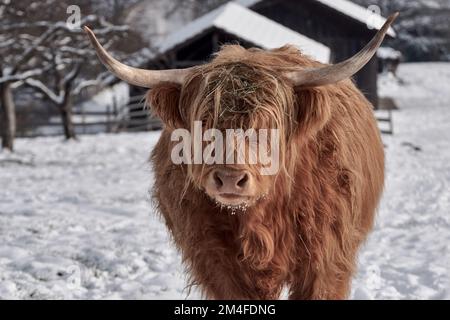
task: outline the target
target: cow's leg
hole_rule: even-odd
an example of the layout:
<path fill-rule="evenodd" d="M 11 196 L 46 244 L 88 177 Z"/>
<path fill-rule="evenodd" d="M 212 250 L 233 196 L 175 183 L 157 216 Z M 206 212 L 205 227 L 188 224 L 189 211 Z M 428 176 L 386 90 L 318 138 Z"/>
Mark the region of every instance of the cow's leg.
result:
<path fill-rule="evenodd" d="M 206 298 L 223 300 L 242 300 L 240 299 L 255 300 L 262 299 L 264 300 L 277 299 L 280 295 L 282 284 L 280 280 L 273 276 L 271 272 L 263 272 L 253 270 L 246 265 L 238 261 L 235 254 L 226 254 L 223 249 L 213 252 L 206 250 L 201 254 L 199 254 L 188 260 L 192 276 L 192 283 L 200 285 L 202 291 Z"/>
<path fill-rule="evenodd" d="M 272 277 L 264 276 L 257 272 L 249 272 L 248 270 L 223 268 L 216 265 L 211 265 L 211 271 L 197 278 L 206 297 L 211 299 L 228 300 L 269 300 L 278 299 L 282 288 L 281 284 L 275 284 L 275 281 Z"/>
<path fill-rule="evenodd" d="M 246 280 L 238 270 L 230 270 L 227 268 L 220 267 L 216 265 L 211 265 L 211 271 L 197 278 L 203 292 L 208 299 L 229 300 L 243 300 L 250 299 L 248 300 L 258 299 L 257 293 L 254 287 L 249 283 Z"/>
<path fill-rule="evenodd" d="M 297 273 L 296 272 L 295 279 L 291 285 L 289 299 L 296 300 L 340 300 L 347 299 L 351 288 L 352 268 L 343 266 L 339 267 L 334 264 L 328 266 L 324 266 L 318 270 L 314 271 L 310 268 Z"/>

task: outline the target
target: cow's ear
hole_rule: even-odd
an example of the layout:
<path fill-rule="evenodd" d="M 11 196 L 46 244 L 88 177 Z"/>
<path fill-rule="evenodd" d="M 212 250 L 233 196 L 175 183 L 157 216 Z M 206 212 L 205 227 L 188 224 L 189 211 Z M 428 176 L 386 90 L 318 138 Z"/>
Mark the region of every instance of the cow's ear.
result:
<path fill-rule="evenodd" d="M 183 121 L 181 115 L 179 111 L 180 95 L 181 89 L 179 85 L 173 84 L 161 84 L 149 90 L 146 96 L 146 104 L 151 108 L 152 112 L 160 118 L 168 128 L 175 129 L 184 127 Z"/>
<path fill-rule="evenodd" d="M 295 92 L 296 96 L 296 108 L 298 128 L 300 134 L 313 136 L 322 129 L 331 117 L 331 101 L 328 87 L 316 87 L 314 88 L 296 88 Z"/>

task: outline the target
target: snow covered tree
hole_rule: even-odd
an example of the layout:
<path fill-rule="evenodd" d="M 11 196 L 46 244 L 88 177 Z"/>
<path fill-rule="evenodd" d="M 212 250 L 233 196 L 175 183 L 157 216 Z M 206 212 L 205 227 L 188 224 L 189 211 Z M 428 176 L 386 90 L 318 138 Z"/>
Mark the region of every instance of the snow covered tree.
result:
<path fill-rule="evenodd" d="M 75 133 L 71 119 L 71 108 L 73 96 L 89 85 L 99 85 L 107 76 L 105 72 L 96 77 L 100 66 L 94 56 L 94 52 L 90 47 L 85 34 L 83 30 L 67 23 L 68 13 L 67 9 L 71 4 L 67 1 L 44 0 L 38 2 L 31 0 L 25 0 L 13 3 L 9 0 L 0 0 L 0 68 L 0 128 L 3 148 L 13 150 L 13 145 L 16 128 L 15 107 L 12 90 L 24 84 L 37 90 L 57 106 L 62 118 L 66 138 L 75 138 Z M 129 29 L 125 26 L 116 26 L 107 22 L 105 18 L 91 14 L 86 14 L 95 11 L 89 1 L 78 1 L 83 7 L 79 26 L 88 25 L 94 28 L 103 43 L 107 43 L 108 47 L 112 45 L 118 34 L 122 34 Z M 135 47 L 139 41 L 135 41 L 131 47 Z"/>
<path fill-rule="evenodd" d="M 396 11 L 401 13 L 395 24 L 397 35 L 396 39 L 389 41 L 389 45 L 400 51 L 404 54 L 406 61 L 433 61 L 437 60 L 450 61 L 450 0 L 432 0 L 428 1 L 418 0 L 352 0 L 353 2 L 366 7 L 373 5 L 378 5 L 383 15 L 387 16 Z"/>
<path fill-rule="evenodd" d="M 53 36 L 52 41 L 45 46 L 38 49 L 39 58 L 43 61 L 43 65 L 47 66 L 48 72 L 28 78 L 24 81 L 26 85 L 35 89 L 42 94 L 57 107 L 60 114 L 66 140 L 76 138 L 75 130 L 72 119 L 72 106 L 73 98 L 80 93 L 81 90 L 89 86 L 102 84 L 103 80 L 107 77 L 107 73 L 101 73 L 97 76 L 99 64 L 84 32 L 80 29 L 73 30 L 66 28 L 62 28 L 57 30 Z M 109 47 L 113 44 L 118 35 L 122 34 L 129 29 L 125 26 L 117 26 L 110 24 L 100 17 L 92 15 L 82 21 L 81 25 L 88 25 L 93 26 L 101 41 Z"/>
<path fill-rule="evenodd" d="M 37 48 L 43 45 L 52 35 L 52 28 L 37 36 L 30 32 L 30 26 L 24 22 L 17 22 L 23 19 L 23 11 L 16 7 L 10 4 L 10 0 L 0 0 L 0 54 L 1 58 L 0 61 L 0 127 L 2 142 L 2 147 L 12 151 L 16 127 L 15 112 L 15 108 L 12 90 L 15 84 L 32 76 L 45 72 L 45 67 L 39 66 L 33 58 Z"/>

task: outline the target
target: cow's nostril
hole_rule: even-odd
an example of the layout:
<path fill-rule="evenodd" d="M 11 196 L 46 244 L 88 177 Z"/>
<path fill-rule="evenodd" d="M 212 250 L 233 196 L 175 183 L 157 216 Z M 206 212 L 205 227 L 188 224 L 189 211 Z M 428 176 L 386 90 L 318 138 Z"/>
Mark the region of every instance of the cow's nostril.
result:
<path fill-rule="evenodd" d="M 223 182 L 221 178 L 219 176 L 217 172 L 214 172 L 213 177 L 217 187 L 221 187 L 223 186 Z"/>
<path fill-rule="evenodd" d="M 241 179 L 237 182 L 237 186 L 241 188 L 245 187 L 246 183 L 247 184 L 248 179 L 248 175 L 247 173 L 243 175 Z"/>

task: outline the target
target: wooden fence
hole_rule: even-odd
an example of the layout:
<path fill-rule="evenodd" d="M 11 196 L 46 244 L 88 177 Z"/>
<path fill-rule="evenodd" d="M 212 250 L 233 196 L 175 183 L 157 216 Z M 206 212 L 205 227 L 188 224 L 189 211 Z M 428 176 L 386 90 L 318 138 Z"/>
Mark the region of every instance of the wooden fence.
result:
<path fill-rule="evenodd" d="M 88 111 L 81 109 L 73 111 L 73 120 L 76 132 L 79 134 L 84 134 L 104 132 L 112 133 L 123 132 L 132 132 L 158 130 L 162 128 L 162 123 L 160 119 L 152 115 L 150 110 L 144 106 L 144 96 L 135 96 L 130 98 L 129 104 L 120 106 L 115 103 L 111 106 L 107 106 L 105 111 Z M 379 110 L 375 111 L 375 115 L 379 124 L 380 131 L 385 134 L 394 134 L 392 111 L 391 109 L 388 110 Z M 46 135 L 59 135 L 62 131 L 62 125 L 60 119 L 56 117 L 57 121 L 53 121 L 37 124 L 37 126 L 46 128 Z M 22 136 L 32 136 L 43 135 L 42 131 L 37 130 L 19 134 Z"/>

